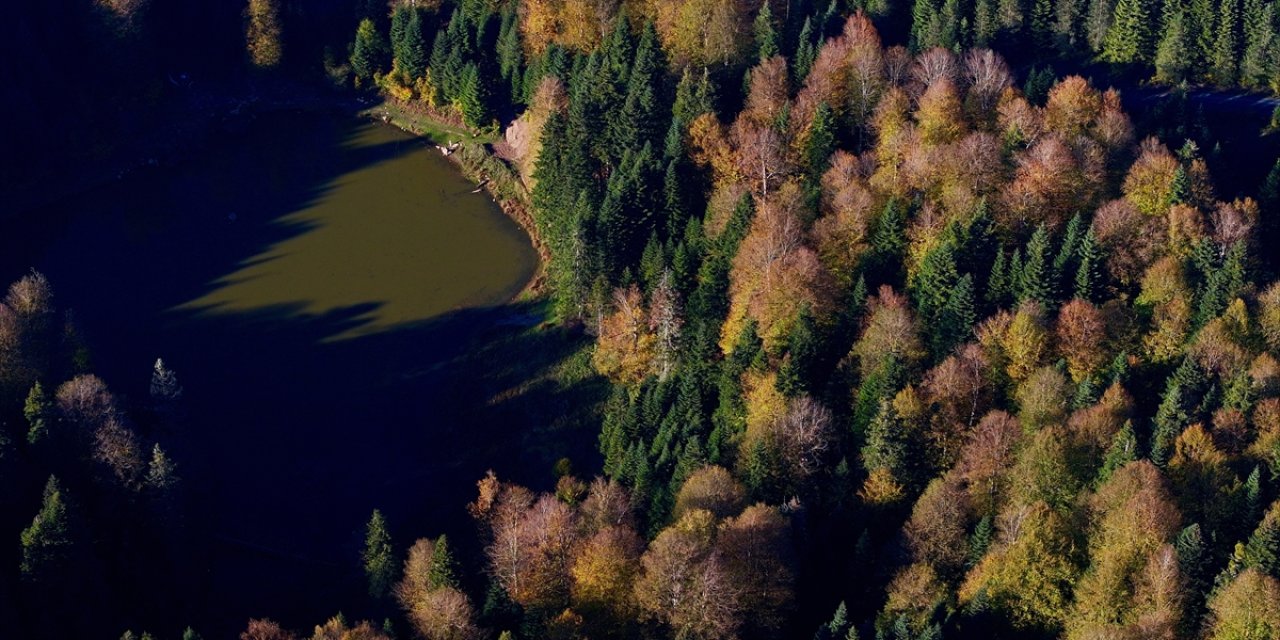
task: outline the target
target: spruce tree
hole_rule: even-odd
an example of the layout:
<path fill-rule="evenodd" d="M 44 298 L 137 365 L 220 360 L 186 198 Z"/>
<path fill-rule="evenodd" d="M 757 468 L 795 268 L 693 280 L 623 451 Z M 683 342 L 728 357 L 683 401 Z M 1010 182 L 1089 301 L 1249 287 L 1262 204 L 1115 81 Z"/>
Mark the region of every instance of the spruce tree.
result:
<path fill-rule="evenodd" d="M 426 70 L 428 59 L 428 54 L 425 41 L 423 20 L 420 11 L 413 9 L 410 14 L 403 38 L 402 50 L 398 54 L 398 69 L 411 80 L 422 76 Z"/>
<path fill-rule="evenodd" d="M 433 590 L 444 588 L 459 589 L 460 585 L 458 577 L 459 569 L 446 535 L 442 534 L 434 543 L 432 556 L 428 567 L 427 582 L 428 589 Z"/>
<path fill-rule="evenodd" d="M 388 51 L 388 45 L 372 20 L 366 18 L 359 23 L 354 42 L 350 62 L 354 76 L 361 82 L 370 80 L 374 75 L 385 68 L 385 61 Z"/>
<path fill-rule="evenodd" d="M 1108 62 L 1120 64 L 1146 63 L 1152 59 L 1153 33 L 1155 18 L 1151 0 L 1118 0 L 1115 6 L 1112 22 L 1106 36 L 1102 57 Z"/>
<path fill-rule="evenodd" d="M 1097 243 L 1095 235 L 1091 227 L 1085 234 L 1078 249 L 1078 266 L 1074 280 L 1074 293 L 1076 298 L 1092 302 L 1099 291 L 1101 272 L 1101 250 Z"/>
<path fill-rule="evenodd" d="M 1084 231 L 1083 226 L 1083 220 L 1080 215 L 1076 213 L 1067 224 L 1061 244 L 1053 262 L 1053 274 L 1054 282 L 1060 285 L 1064 283 L 1064 278 L 1073 278 L 1075 274 L 1075 265 L 1077 264 L 1079 249 Z"/>
<path fill-rule="evenodd" d="M 501 77 L 507 81 L 512 102 L 517 103 L 527 103 L 526 90 L 531 91 L 537 87 L 524 87 L 522 70 L 523 62 L 523 52 L 520 36 L 519 19 L 514 2 L 503 10 L 497 45 L 497 56 Z"/>
<path fill-rule="evenodd" d="M 793 74 L 797 82 L 803 82 L 808 75 L 816 58 L 817 52 L 811 19 L 806 17 L 799 35 L 797 49 L 793 59 Z"/>
<path fill-rule="evenodd" d="M 1018 301 L 1034 300 L 1047 309 L 1053 304 L 1053 289 L 1049 270 L 1048 257 L 1050 239 L 1045 225 L 1039 225 L 1027 245 L 1025 261 L 1017 275 Z"/>
<path fill-rule="evenodd" d="M 28 428 L 27 439 L 29 444 L 36 445 L 44 441 L 48 436 L 48 422 L 52 409 L 52 403 L 45 393 L 40 382 L 36 380 L 29 392 L 24 405 L 23 414 L 27 421 Z"/>
<path fill-rule="evenodd" d="M 777 35 L 773 19 L 770 2 L 766 1 L 762 4 L 753 24 L 754 43 L 756 48 L 758 59 L 763 60 L 770 58 L 780 53 Z"/>
<path fill-rule="evenodd" d="M 1155 66 L 1155 77 L 1157 81 L 1170 84 L 1177 84 L 1187 79 L 1192 69 L 1192 58 L 1194 50 L 1185 10 L 1179 6 L 1167 14 L 1161 37 L 1157 46 L 1154 62 Z"/>
<path fill-rule="evenodd" d="M 1126 420 L 1121 428 L 1115 435 L 1108 450 L 1105 455 L 1102 466 L 1099 470 L 1096 484 L 1100 485 L 1105 484 L 1116 471 L 1128 463 L 1138 459 L 1137 442 L 1136 435 L 1130 421 Z"/>
<path fill-rule="evenodd" d="M 808 165 L 808 177 L 813 184 L 819 183 L 828 166 L 829 160 L 836 148 L 836 123 L 831 108 L 824 102 L 820 102 L 815 112 L 813 120 L 810 125 L 808 137 L 805 142 L 805 155 Z"/>
<path fill-rule="evenodd" d="M 376 599 L 381 599 L 389 593 L 397 569 L 385 520 L 380 511 L 375 509 L 367 525 L 364 549 L 362 556 L 363 566 L 368 582 L 368 591 L 370 596 Z"/>
<path fill-rule="evenodd" d="M 42 506 L 29 527 L 23 530 L 20 535 L 21 553 L 19 568 L 24 579 L 35 582 L 58 580 L 67 569 L 71 554 L 72 540 L 68 512 L 61 484 L 56 477 L 51 476 L 45 485 Z"/>
<path fill-rule="evenodd" d="M 1216 25 L 1210 68 L 1210 74 L 1213 81 L 1220 86 L 1227 87 L 1236 84 L 1241 50 L 1240 33 L 1239 0 L 1221 0 L 1218 6 L 1219 12 L 1215 19 Z"/>
<path fill-rule="evenodd" d="M 950 292 L 946 302 L 940 311 L 937 321 L 937 327 L 933 332 L 933 353 L 939 359 L 971 337 L 976 319 L 973 279 L 969 273 L 960 277 Z"/>
<path fill-rule="evenodd" d="M 491 118 L 487 101 L 488 96 L 484 82 L 480 76 L 478 66 L 474 63 L 468 63 L 463 69 L 459 83 L 456 101 L 458 108 L 468 126 L 477 129 L 489 124 Z"/>
<path fill-rule="evenodd" d="M 1007 301 L 1009 293 L 1008 268 L 1006 262 L 1006 258 L 1003 246 L 1000 246 L 993 261 L 987 284 L 987 290 L 985 298 L 988 304 L 998 307 L 1003 305 Z"/>

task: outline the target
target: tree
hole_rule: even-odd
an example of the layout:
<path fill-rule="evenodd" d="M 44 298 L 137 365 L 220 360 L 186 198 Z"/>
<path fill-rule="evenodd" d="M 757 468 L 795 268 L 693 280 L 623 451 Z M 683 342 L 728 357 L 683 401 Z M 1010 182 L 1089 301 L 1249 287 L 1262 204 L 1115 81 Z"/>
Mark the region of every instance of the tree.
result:
<path fill-rule="evenodd" d="M 716 537 L 715 546 L 724 559 L 724 566 L 729 578 L 739 589 L 737 604 L 742 610 L 751 612 L 745 626 L 763 632 L 781 629 L 794 600 L 795 562 L 789 523 L 776 507 L 757 504 L 747 508 L 738 516 L 729 518 L 722 523 Z"/>
<path fill-rule="evenodd" d="M 768 59 L 780 53 L 777 34 L 774 25 L 770 2 L 766 1 L 762 5 L 753 23 L 753 31 L 758 58 L 762 60 Z"/>
<path fill-rule="evenodd" d="M 48 436 L 48 421 L 51 416 L 52 404 L 38 381 L 31 388 L 24 405 L 23 414 L 27 421 L 28 427 L 27 439 L 29 444 L 35 445 L 44 441 Z"/>
<path fill-rule="evenodd" d="M 1060 628 L 1069 615 L 1071 588 L 1079 576 L 1077 550 L 1067 523 L 1059 513 L 1041 502 L 1028 505 L 1011 505 L 1001 517 L 1001 539 L 974 569 L 969 572 L 959 590 L 959 597 L 961 605 L 969 605 L 981 598 L 990 609 L 1000 613 L 1016 628 L 1032 630 L 1054 630 Z"/>
<path fill-rule="evenodd" d="M 1109 62 L 1118 64 L 1145 63 L 1151 60 L 1153 37 L 1154 13 L 1150 0 L 1117 0 L 1112 23 L 1106 35 L 1102 56 Z"/>
<path fill-rule="evenodd" d="M 183 391 L 175 373 L 165 365 L 162 359 L 157 358 L 153 371 L 149 389 L 152 399 L 159 404 L 168 406 L 180 399 Z"/>
<path fill-rule="evenodd" d="M 726 566 L 725 558 L 713 548 L 716 528 L 713 515 L 703 510 L 693 510 L 658 535 L 641 558 L 641 574 L 635 585 L 635 594 L 644 616 L 667 626 L 675 637 L 710 640 L 732 636 L 741 623 L 744 612 L 739 604 L 741 589 Z"/>
<path fill-rule="evenodd" d="M 427 587 L 432 590 L 444 588 L 458 589 L 460 586 L 458 574 L 458 566 L 449 544 L 447 536 L 442 535 L 433 543 L 433 549 L 427 575 Z"/>
<path fill-rule="evenodd" d="M 350 59 L 352 70 L 358 82 L 365 82 L 371 79 L 385 67 L 385 61 L 388 51 L 388 46 L 372 19 L 365 18 L 360 22 L 357 29 Z M 442 39 L 436 38 L 439 42 L 443 43 Z"/>
<path fill-rule="evenodd" d="M 161 492 L 166 491 L 178 481 L 176 470 L 177 465 L 163 450 L 158 443 L 153 445 L 151 458 L 147 468 L 145 482 L 148 487 Z"/>
<path fill-rule="evenodd" d="M 1280 636 L 1280 581 L 1255 569 L 1246 569 L 1210 600 L 1211 626 L 1208 636 L 1211 640 L 1264 640 Z"/>
<path fill-rule="evenodd" d="M 21 548 L 20 571 L 24 579 L 38 583 L 62 579 L 70 561 L 72 542 L 67 506 L 60 481 L 52 475 L 45 485 L 42 506 L 30 525 L 20 535 Z"/>
<path fill-rule="evenodd" d="M 380 511 L 375 508 L 367 525 L 364 550 L 362 556 L 364 570 L 368 580 L 370 597 L 381 599 L 388 594 L 395 576 L 395 564 L 391 541 L 384 517 Z"/>
<path fill-rule="evenodd" d="M 245 32 L 246 50 L 253 66 L 263 69 L 278 67 L 283 55 L 280 4 L 278 0 L 248 0 L 245 12 Z"/>
<path fill-rule="evenodd" d="M 456 99 L 457 108 L 470 128 L 477 129 L 489 124 L 491 120 L 487 82 L 480 74 L 479 67 L 474 63 L 468 63 L 463 69 L 460 77 Z"/>
<path fill-rule="evenodd" d="M 424 35 L 421 11 L 414 8 L 409 10 L 409 14 L 400 45 L 395 51 L 395 65 L 408 79 L 415 79 L 422 76 L 426 70 L 428 61 L 428 54 Z"/>
<path fill-rule="evenodd" d="M 678 520 L 685 514 L 695 510 L 707 510 L 718 518 L 726 518 L 740 513 L 745 504 L 745 490 L 725 468 L 713 465 L 703 467 L 695 471 L 685 480 L 676 497 L 672 517 Z"/>
<path fill-rule="evenodd" d="M 1219 5 L 1219 14 L 1216 20 L 1216 32 L 1210 64 L 1210 75 L 1214 82 L 1222 86 L 1232 86 L 1237 82 L 1240 57 L 1240 8 L 1239 0 L 1223 0 Z"/>

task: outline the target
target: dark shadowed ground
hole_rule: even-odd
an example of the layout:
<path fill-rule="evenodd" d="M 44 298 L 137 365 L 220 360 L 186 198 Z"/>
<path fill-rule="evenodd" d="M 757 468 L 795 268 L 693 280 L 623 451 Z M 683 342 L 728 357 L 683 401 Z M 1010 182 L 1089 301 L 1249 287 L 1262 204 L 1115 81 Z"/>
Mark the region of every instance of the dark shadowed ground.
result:
<path fill-rule="evenodd" d="M 173 636 L 189 623 L 209 637 L 230 637 L 251 616 L 270 616 L 292 627 L 307 628 L 342 609 L 352 618 L 387 613 L 367 603 L 358 561 L 364 523 L 375 506 L 386 513 L 401 550 L 417 537 L 449 532 L 466 539 L 474 531 L 463 509 L 484 469 L 536 485 L 548 485 L 554 460 L 568 455 L 587 471 L 596 466 L 591 408 L 602 392 L 590 374 L 583 337 L 539 326 L 542 311 L 533 303 L 506 303 L 531 275 L 537 259 L 525 235 L 427 144 L 392 129 L 346 118 L 285 113 L 264 117 L 243 130 L 215 135 L 180 166 L 147 169 L 107 187 L 6 222 L 0 272 L 9 282 L 34 266 L 51 278 L 59 308 L 72 308 L 91 346 L 94 369 L 131 408 L 145 405 L 151 364 L 162 356 L 185 386 L 182 414 L 169 432 L 151 434 L 175 452 L 185 489 L 191 542 L 178 553 L 156 553 L 161 584 L 129 585 L 132 626 Z"/>

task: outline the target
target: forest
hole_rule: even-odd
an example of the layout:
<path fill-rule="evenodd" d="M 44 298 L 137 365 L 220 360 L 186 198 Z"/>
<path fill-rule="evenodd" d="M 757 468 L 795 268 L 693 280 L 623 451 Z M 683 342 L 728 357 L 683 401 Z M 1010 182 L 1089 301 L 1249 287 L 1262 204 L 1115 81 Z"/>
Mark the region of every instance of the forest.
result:
<path fill-rule="evenodd" d="M 477 479 L 468 540 L 434 531 L 402 531 L 373 509 L 360 558 L 369 598 L 308 630 L 257 617 L 245 623 L 242 640 L 608 638 L 885 640 L 983 638 L 1280 640 L 1280 284 L 1273 250 L 1280 210 L 1280 166 L 1274 154 L 1224 154 L 1211 117 L 1187 107 L 1191 91 L 1280 90 L 1277 3 L 1258 0 L 763 0 L 367 0 L 356 5 L 252 0 L 231 15 L 224 73 L 262 82 L 284 77 L 386 102 L 473 131 L 512 171 L 548 259 L 543 267 L 549 324 L 584 334 L 609 396 L 597 409 L 598 458 L 560 461 L 539 487 L 520 486 L 501 468 Z M 182 392 L 176 375 L 157 360 L 148 398 L 118 403 L 94 371 L 72 315 L 55 310 L 51 283 L 35 272 L 11 285 L 0 313 L 0 532 L 10 540 L 0 568 L 0 616 L 37 637 L 152 635 L 124 630 L 128 597 L 106 587 L 122 579 L 161 583 L 182 557 L 181 468 L 164 449 Z M 136 53 L 207 46 L 158 38 L 165 2 L 95 0 Z M 1170 91 L 1173 106 L 1137 122 L 1121 100 L 1126 91 Z M 145 87 L 156 70 L 145 65 L 114 71 Z M 1239 171 L 1264 180 L 1223 189 Z"/>

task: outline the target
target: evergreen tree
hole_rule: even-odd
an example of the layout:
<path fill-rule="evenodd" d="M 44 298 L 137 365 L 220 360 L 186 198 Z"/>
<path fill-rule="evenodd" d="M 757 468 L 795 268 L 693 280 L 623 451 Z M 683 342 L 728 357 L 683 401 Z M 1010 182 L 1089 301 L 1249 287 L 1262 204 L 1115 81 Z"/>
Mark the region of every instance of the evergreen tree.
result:
<path fill-rule="evenodd" d="M 384 518 L 380 511 L 375 508 L 366 529 L 365 546 L 362 556 L 363 566 L 368 581 L 370 597 L 381 599 L 388 594 L 395 577 L 397 569 L 391 545 L 391 541 Z"/>
<path fill-rule="evenodd" d="M 1088 301 L 1093 301 L 1095 296 L 1099 291 L 1099 286 L 1101 275 L 1101 250 L 1091 227 L 1085 234 L 1078 249 L 1078 266 L 1074 280 L 1074 291 L 1075 297 Z"/>
<path fill-rule="evenodd" d="M 808 75 L 816 58 L 817 52 L 817 46 L 815 42 L 815 36 L 810 18 L 806 17 L 799 35 L 797 49 L 793 59 L 793 73 L 797 82 L 803 82 Z"/>
<path fill-rule="evenodd" d="M 389 33 L 389 43 L 393 58 L 393 62 L 398 67 L 405 59 L 405 50 L 406 34 L 410 17 L 414 10 L 408 3 L 401 3 L 396 6 L 392 12 Z"/>
<path fill-rule="evenodd" d="M 836 123 L 831 108 L 824 102 L 820 102 L 815 112 L 814 117 L 809 129 L 809 134 L 805 142 L 805 155 L 808 165 L 808 177 L 813 184 L 818 184 L 826 170 L 831 156 L 836 148 Z"/>
<path fill-rule="evenodd" d="M 527 103 L 526 89 L 532 92 L 533 88 L 524 88 L 522 68 L 524 63 L 518 16 L 514 2 L 503 10 L 497 45 L 497 54 L 499 69 L 502 78 L 508 82 L 510 95 L 514 103 Z"/>
<path fill-rule="evenodd" d="M 1256 464 L 1244 483 L 1244 522 L 1251 524 L 1257 522 L 1261 517 L 1264 508 L 1261 475 L 1261 469 Z"/>
<path fill-rule="evenodd" d="M 1097 483 L 1099 485 L 1105 484 L 1116 471 L 1128 463 L 1138 459 L 1138 446 L 1136 436 L 1130 421 L 1126 420 L 1121 429 L 1116 433 L 1099 469 Z"/>
<path fill-rule="evenodd" d="M 991 305 L 998 307 L 1003 305 L 1009 296 L 1008 268 L 1006 264 L 1006 258 L 1003 246 L 997 249 L 988 279 L 986 301 Z"/>
<path fill-rule="evenodd" d="M 959 278 L 955 285 L 950 291 L 946 302 L 938 314 L 937 326 L 932 333 L 934 355 L 939 358 L 943 357 L 953 349 L 967 340 L 972 334 L 976 319 L 973 279 L 969 273 Z"/>
<path fill-rule="evenodd" d="M 1047 228 L 1043 225 L 1039 225 L 1027 244 L 1026 259 L 1017 275 L 1018 301 L 1035 300 L 1046 308 L 1050 308 L 1053 301 L 1053 290 L 1049 271 L 1048 256 L 1050 243 Z"/>
<path fill-rule="evenodd" d="M 754 39 L 758 58 L 764 60 L 779 54 L 780 50 L 778 42 L 778 36 L 775 29 L 770 3 L 767 1 L 762 3 L 761 7 L 754 21 L 753 26 Z"/>
<path fill-rule="evenodd" d="M 411 80 L 422 76 L 426 69 L 428 61 L 428 54 L 424 34 L 421 12 L 414 8 L 410 13 L 403 37 L 402 49 L 397 53 L 397 66 L 401 73 Z"/>
<path fill-rule="evenodd" d="M 458 576 L 459 569 L 448 541 L 447 536 L 442 534 L 434 543 L 432 557 L 428 568 L 427 583 L 429 589 L 433 590 L 445 587 L 455 589 L 460 588 Z"/>
<path fill-rule="evenodd" d="M 484 80 L 480 77 L 479 68 L 475 63 L 469 63 L 463 69 L 458 88 L 458 93 L 456 99 L 457 106 L 467 125 L 473 128 L 478 128 L 488 125 L 491 119 L 488 103 L 488 95 Z"/>
<path fill-rule="evenodd" d="M 1108 62 L 1119 64 L 1146 63 L 1152 61 L 1153 33 L 1155 18 L 1151 0 L 1118 0 L 1115 6 L 1112 22 L 1106 36 L 1102 56 Z"/>
<path fill-rule="evenodd" d="M 1205 541 L 1199 523 L 1193 523 L 1180 531 L 1175 541 L 1174 546 L 1180 570 L 1185 580 L 1186 604 L 1186 626 L 1190 627 L 1199 619 L 1203 610 L 1209 584 L 1209 574 L 1212 557 L 1208 554 Z"/>
<path fill-rule="evenodd" d="M 23 579 L 38 582 L 59 579 L 69 567 L 72 541 L 67 507 L 60 482 L 56 477 L 50 476 L 44 489 L 42 506 L 29 527 L 23 530 L 20 537 L 21 547 L 20 569 Z"/>
<path fill-rule="evenodd" d="M 1184 10 L 1179 6 L 1170 12 L 1167 8 L 1165 22 L 1155 55 L 1155 77 L 1157 81 L 1172 84 L 1177 84 L 1187 79 L 1192 69 L 1192 58 L 1195 53 L 1187 18 Z M 1169 0 L 1168 4 L 1173 4 L 1173 0 Z"/>
<path fill-rule="evenodd" d="M 1080 215 L 1076 214 L 1068 223 L 1061 244 L 1053 262 L 1053 281 L 1061 286 L 1064 282 L 1064 277 L 1074 277 L 1083 233 L 1083 221 Z"/>
<path fill-rule="evenodd" d="M 26 399 L 23 411 L 24 416 L 27 420 L 28 428 L 27 439 L 29 444 L 36 445 L 46 440 L 48 436 L 48 422 L 52 409 L 52 403 L 45 393 L 41 384 L 37 380 L 32 387 Z"/>
<path fill-rule="evenodd" d="M 353 73 L 359 82 L 364 82 L 370 80 L 386 66 L 386 57 L 388 53 L 388 45 L 372 20 L 366 18 L 359 23 L 352 50 L 350 61 Z"/>
<path fill-rule="evenodd" d="M 1233 86 L 1236 82 L 1241 51 L 1240 32 L 1239 0 L 1219 0 L 1219 12 L 1216 18 L 1216 27 L 1212 55 L 1210 62 L 1210 74 L 1213 81 L 1223 87 Z"/>
<path fill-rule="evenodd" d="M 807 305 L 802 305 L 795 327 L 788 339 L 788 349 L 787 356 L 778 374 L 778 388 L 783 394 L 792 397 L 807 393 L 812 393 L 815 389 L 814 370 L 816 362 L 820 354 L 820 342 L 812 313 Z"/>

